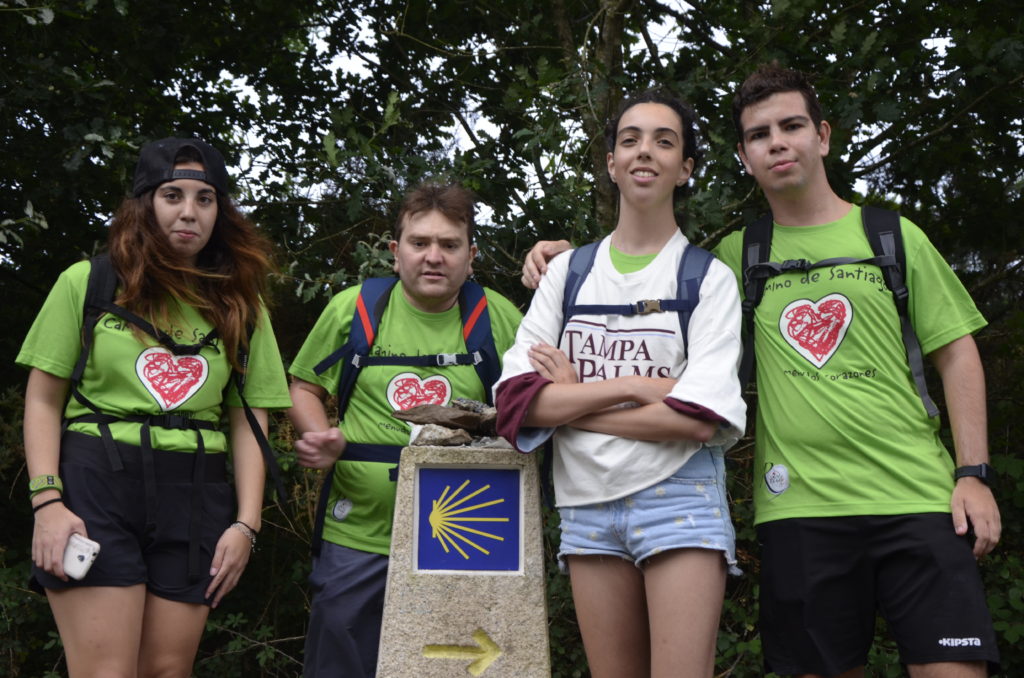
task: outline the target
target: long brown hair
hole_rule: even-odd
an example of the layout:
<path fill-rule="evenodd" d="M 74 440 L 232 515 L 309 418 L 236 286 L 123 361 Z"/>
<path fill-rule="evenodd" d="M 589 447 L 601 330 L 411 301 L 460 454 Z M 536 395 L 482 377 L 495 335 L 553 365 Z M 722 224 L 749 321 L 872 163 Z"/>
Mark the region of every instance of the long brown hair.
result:
<path fill-rule="evenodd" d="M 230 362 L 235 369 L 243 369 L 238 363 L 238 349 L 248 345 L 248 328 L 256 326 L 260 318 L 261 300 L 266 289 L 268 274 L 272 268 L 272 245 L 238 209 L 227 196 L 217 195 L 218 213 L 210 240 L 197 257 L 194 268 L 173 250 L 157 223 L 153 207 L 153 189 L 138 197 L 126 197 L 114 216 L 108 239 L 111 260 L 123 286 L 116 302 L 162 329 L 166 330 L 171 319 L 170 298 L 174 297 L 195 309 L 216 328 Z"/>

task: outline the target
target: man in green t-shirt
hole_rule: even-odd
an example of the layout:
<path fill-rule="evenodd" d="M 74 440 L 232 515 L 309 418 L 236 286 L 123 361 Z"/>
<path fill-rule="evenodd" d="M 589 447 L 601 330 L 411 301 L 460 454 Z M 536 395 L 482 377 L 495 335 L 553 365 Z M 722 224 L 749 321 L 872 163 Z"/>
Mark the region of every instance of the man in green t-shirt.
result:
<path fill-rule="evenodd" d="M 489 390 L 472 364 L 449 365 L 370 364 L 362 368 L 346 402 L 339 426 L 329 424 L 324 404 L 328 393 L 337 393 L 344 370 L 353 368 L 342 360 L 326 368 L 321 362 L 349 340 L 355 315 L 375 312 L 365 308 L 361 285 L 345 290 L 331 300 L 291 365 L 293 407 L 289 414 L 300 438 L 294 444 L 302 466 L 333 469 L 319 509 L 317 540 L 320 544 L 310 579 L 313 596 L 305 649 L 304 676 L 375 676 L 396 488 L 394 477 L 397 450 L 408 443 L 411 426 L 393 417 L 391 412 L 423 404 L 448 404 L 455 397 L 490 400 Z M 477 249 L 473 243 L 474 205 L 472 193 L 457 185 L 423 184 L 409 193 L 401 206 L 391 247 L 399 282 L 391 289 L 372 343 L 370 358 L 401 356 L 435 356 L 467 353 L 458 298 L 467 281 Z M 512 345 L 521 315 L 509 300 L 489 289 L 483 291 L 495 348 L 494 361 Z"/>
<path fill-rule="evenodd" d="M 913 382 L 894 301 L 877 266 L 850 263 L 771 277 L 753 319 L 759 396 L 755 462 L 755 519 L 762 548 L 760 629 L 767 668 L 779 674 L 862 676 L 878 611 L 882 613 L 913 676 L 983 676 L 998 663 L 998 651 L 975 560 L 993 549 L 1000 536 L 999 510 L 989 486 L 984 374 L 972 333 L 986 324 L 954 273 L 915 225 L 901 218 L 911 321 L 922 348 L 940 373 L 953 435 L 957 470 L 939 437 L 939 419 L 929 417 Z M 732 105 L 739 155 L 748 173 L 756 179 L 771 206 L 774 224 L 770 261 L 801 259 L 816 262 L 835 257 L 870 258 L 872 253 L 861 223 L 860 208 L 838 197 L 829 184 L 824 165 L 832 131 L 804 74 L 774 64 L 761 67 L 741 85 Z M 742 278 L 742 231 L 724 238 L 715 253 Z M 967 534 L 973 528 L 973 550 Z"/>
<path fill-rule="evenodd" d="M 939 420 L 928 416 L 910 371 L 896 306 L 877 265 L 846 264 L 786 272 L 768 280 L 753 319 L 758 389 L 754 498 L 758 536 L 761 544 L 760 629 L 767 670 L 783 675 L 863 677 L 878 611 L 882 613 L 913 678 L 983 677 L 998 664 L 998 649 L 975 560 L 991 551 L 1000 539 L 1000 513 L 987 482 L 993 477 L 988 462 L 984 376 L 972 333 L 986 324 L 954 273 L 915 224 L 901 218 L 910 318 L 922 348 L 940 373 L 954 441 L 957 468 L 939 437 Z M 801 73 L 772 65 L 761 67 L 742 84 L 732 105 L 740 159 L 761 187 L 771 207 L 774 222 L 769 261 L 867 259 L 874 255 L 861 223 L 861 208 L 838 197 L 829 184 L 824 165 L 832 133 L 813 89 Z M 534 288 L 549 259 L 570 243 L 541 241 L 530 251 L 523 269 L 523 284 Z M 743 231 L 727 235 L 714 252 L 743 281 Z"/>

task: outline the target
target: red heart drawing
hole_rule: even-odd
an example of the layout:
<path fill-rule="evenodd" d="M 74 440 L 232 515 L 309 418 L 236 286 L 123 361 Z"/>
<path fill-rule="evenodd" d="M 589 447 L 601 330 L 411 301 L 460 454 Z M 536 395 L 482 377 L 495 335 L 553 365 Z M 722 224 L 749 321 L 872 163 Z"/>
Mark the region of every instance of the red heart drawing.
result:
<path fill-rule="evenodd" d="M 171 410 L 181 405 L 199 390 L 206 381 L 209 375 L 208 363 L 202 355 L 175 356 L 168 349 L 161 347 L 151 347 L 140 354 L 136 362 L 136 372 L 140 380 L 164 411 Z"/>
<path fill-rule="evenodd" d="M 815 302 L 808 299 L 801 299 L 791 302 L 782 312 L 779 323 L 780 331 L 788 343 L 802 356 L 820 369 L 833 355 L 843 340 L 853 318 L 853 309 L 849 300 L 841 294 L 830 294 Z"/>
<path fill-rule="evenodd" d="M 451 397 L 451 385 L 445 377 L 436 375 L 423 379 L 413 373 L 402 373 L 393 378 L 387 387 L 387 399 L 395 410 L 406 410 L 412 407 L 425 404 L 445 405 Z"/>

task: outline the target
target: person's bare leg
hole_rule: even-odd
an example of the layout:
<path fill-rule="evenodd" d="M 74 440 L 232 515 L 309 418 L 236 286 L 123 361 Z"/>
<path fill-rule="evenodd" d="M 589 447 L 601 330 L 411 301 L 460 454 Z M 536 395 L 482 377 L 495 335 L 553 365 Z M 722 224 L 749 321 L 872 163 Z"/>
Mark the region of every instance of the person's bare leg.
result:
<path fill-rule="evenodd" d="M 574 602 L 592 678 L 646 678 L 650 671 L 648 617 L 645 596 L 643 574 L 634 564 L 613 556 L 568 556 L 568 561 Z"/>
<path fill-rule="evenodd" d="M 726 567 L 722 551 L 701 549 L 678 549 L 652 556 L 642 563 L 650 623 L 651 678 L 709 678 L 714 672 L 716 642 L 725 589 Z"/>
<path fill-rule="evenodd" d="M 837 676 L 831 677 L 827 677 L 816 674 L 802 674 L 794 678 L 864 678 L 865 672 L 865 667 L 859 667 L 847 671 Z"/>
<path fill-rule="evenodd" d="M 192 668 L 210 608 L 202 604 L 175 602 L 148 593 L 146 599 L 142 638 L 138 659 L 139 678 L 189 678 Z"/>
<path fill-rule="evenodd" d="M 922 664 L 912 664 L 907 666 L 910 678 L 988 678 L 987 662 L 980 661 L 978 662 L 942 662 Z"/>
<path fill-rule="evenodd" d="M 126 587 L 86 587 L 46 591 L 64 648 L 70 678 L 136 678 L 146 590 L 143 584 Z"/>

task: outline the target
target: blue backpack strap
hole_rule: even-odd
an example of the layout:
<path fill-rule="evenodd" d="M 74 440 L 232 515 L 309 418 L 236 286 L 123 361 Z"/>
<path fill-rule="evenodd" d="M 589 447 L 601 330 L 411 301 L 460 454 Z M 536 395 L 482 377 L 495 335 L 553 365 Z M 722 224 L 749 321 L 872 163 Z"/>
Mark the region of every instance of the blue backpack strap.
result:
<path fill-rule="evenodd" d="M 467 280 L 460 289 L 459 302 L 463 331 L 463 336 L 468 354 L 472 357 L 474 367 L 483 386 L 487 404 L 493 404 L 492 390 L 501 373 L 500 361 L 494 340 L 485 289 L 475 281 Z"/>
<path fill-rule="evenodd" d="M 366 359 L 374 342 L 379 324 L 392 290 L 398 279 L 393 278 L 370 278 L 363 282 L 356 300 L 356 306 L 350 326 L 348 340 L 338 349 L 330 354 L 314 367 L 314 372 L 319 375 L 339 361 L 344 361 L 339 380 L 339 386 L 337 392 L 339 412 L 339 419 L 343 418 L 352 391 L 360 371 L 367 363 Z"/>
<path fill-rule="evenodd" d="M 572 251 L 565 283 L 562 306 L 563 313 L 562 326 L 563 333 L 570 317 L 574 314 L 575 302 L 582 284 L 592 268 L 600 242 L 593 242 L 580 247 Z"/>
<path fill-rule="evenodd" d="M 870 206 L 862 206 L 862 220 L 866 236 L 876 257 L 891 262 L 879 263 L 886 285 L 891 292 L 900 320 L 902 337 L 910 370 L 916 389 L 929 417 L 938 416 L 939 411 L 928 391 L 924 374 L 923 353 L 909 314 L 909 291 L 905 283 L 906 257 L 902 236 L 899 214 L 893 211 Z"/>
<path fill-rule="evenodd" d="M 600 241 L 582 246 L 571 253 L 563 298 L 563 331 L 570 318 L 577 315 L 634 315 L 667 310 L 657 306 L 652 306 L 653 301 L 641 301 L 624 304 L 575 304 L 578 293 L 593 266 Z"/>
<path fill-rule="evenodd" d="M 694 245 L 687 245 L 681 258 L 677 272 L 677 295 L 675 299 L 643 300 L 627 304 L 575 304 L 577 295 L 594 262 L 599 243 L 591 243 L 574 251 L 571 255 L 563 299 L 563 331 L 570 317 L 577 315 L 641 315 L 650 313 L 674 311 L 678 313 L 685 353 L 687 342 L 689 321 L 693 311 L 699 301 L 700 286 L 714 256 L 710 252 Z"/>
<path fill-rule="evenodd" d="M 708 251 L 695 245 L 690 244 L 685 249 L 677 271 L 677 296 L 675 300 L 660 302 L 665 310 L 675 310 L 679 317 L 680 326 L 684 347 L 684 355 L 688 355 L 688 330 L 690 319 L 700 299 L 700 288 L 712 261 L 716 257 Z"/>

